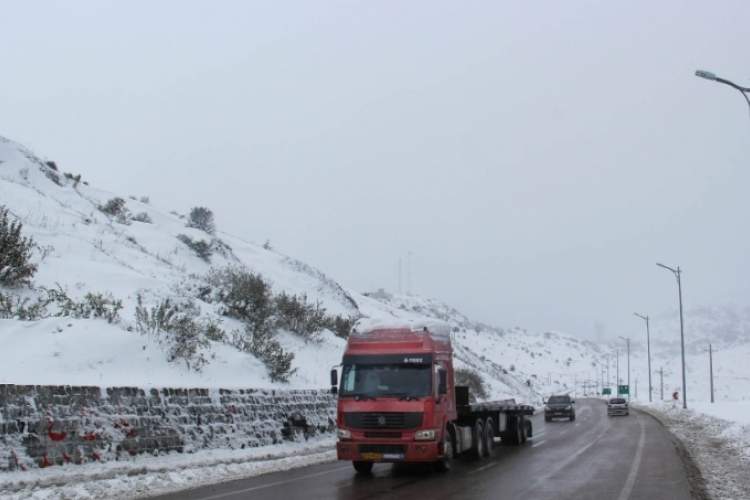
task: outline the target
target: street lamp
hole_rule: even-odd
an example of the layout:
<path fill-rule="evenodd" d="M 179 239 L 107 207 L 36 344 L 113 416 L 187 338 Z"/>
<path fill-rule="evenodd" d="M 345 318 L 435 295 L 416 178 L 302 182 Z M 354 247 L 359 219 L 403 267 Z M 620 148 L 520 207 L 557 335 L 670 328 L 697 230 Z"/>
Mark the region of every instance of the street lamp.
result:
<path fill-rule="evenodd" d="M 712 355 L 713 353 L 712 344 L 709 344 L 709 350 L 703 352 L 709 352 L 709 359 L 710 381 L 710 399 L 711 403 L 715 403 L 714 394 L 714 385 L 713 368 Z"/>
<path fill-rule="evenodd" d="M 682 271 L 679 266 L 675 269 L 660 263 L 656 263 L 656 265 L 672 272 L 675 276 L 677 281 L 678 289 L 680 320 L 681 348 L 682 381 L 683 408 L 687 410 L 686 381 L 685 356 L 684 329 L 683 306 L 682 302 L 681 279 L 681 273 Z"/>
<path fill-rule="evenodd" d="M 719 77 L 713 73 L 708 71 L 701 70 L 697 70 L 694 74 L 698 77 L 727 85 L 739 91 L 745 99 L 750 108 L 750 97 L 748 97 L 748 93 L 750 93 L 750 88 L 740 86 L 728 80 Z"/>
<path fill-rule="evenodd" d="M 630 401 L 630 339 L 622 336 L 618 337 L 626 341 L 627 351 L 627 378 L 628 394 L 628 398 Z"/>
<path fill-rule="evenodd" d="M 647 340 L 647 346 L 648 368 L 648 375 L 649 397 L 649 402 L 652 402 L 652 390 L 651 367 L 650 344 L 650 337 L 649 318 L 646 314 L 645 316 L 638 313 L 634 313 L 634 315 L 644 320 L 646 324 Z"/>

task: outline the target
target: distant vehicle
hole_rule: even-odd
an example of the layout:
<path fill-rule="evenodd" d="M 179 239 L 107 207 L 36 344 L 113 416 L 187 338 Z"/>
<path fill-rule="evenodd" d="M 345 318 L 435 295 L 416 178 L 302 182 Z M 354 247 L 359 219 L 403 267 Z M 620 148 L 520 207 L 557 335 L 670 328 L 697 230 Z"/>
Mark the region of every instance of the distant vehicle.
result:
<path fill-rule="evenodd" d="M 369 473 L 376 462 L 431 462 L 439 472 L 449 468 L 451 459 L 465 453 L 481 458 L 491 455 L 497 436 L 506 444 L 519 445 L 532 435 L 531 415 L 535 412 L 533 406 L 518 404 L 513 400 L 470 403 L 468 387 L 455 385 L 450 330 L 437 328 L 416 330 L 409 328 L 396 328 L 351 333 L 343 358 L 343 371 L 339 391 L 337 370 L 331 372 L 332 391 L 338 394 L 337 422 L 338 430 L 337 459 L 351 461 L 357 473 Z"/>
<path fill-rule="evenodd" d="M 612 398 L 608 400 L 607 411 L 608 416 L 612 416 L 621 415 L 625 416 L 629 415 L 629 408 L 627 400 L 623 398 Z"/>
<path fill-rule="evenodd" d="M 568 395 L 553 395 L 546 401 L 544 409 L 545 413 L 545 421 L 550 422 L 554 418 L 567 418 L 571 421 L 575 421 L 575 401 Z"/>

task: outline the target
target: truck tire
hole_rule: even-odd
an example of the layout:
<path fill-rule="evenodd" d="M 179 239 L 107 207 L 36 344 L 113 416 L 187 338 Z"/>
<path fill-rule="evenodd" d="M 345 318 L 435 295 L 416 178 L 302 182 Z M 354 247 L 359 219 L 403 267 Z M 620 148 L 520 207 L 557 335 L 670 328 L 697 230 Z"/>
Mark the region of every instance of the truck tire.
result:
<path fill-rule="evenodd" d="M 484 441 L 484 427 L 483 422 L 479 417 L 475 422 L 473 427 L 472 438 L 473 453 L 476 458 L 481 459 L 486 456 L 486 451 Z"/>
<path fill-rule="evenodd" d="M 492 457 L 494 446 L 494 423 L 492 418 L 487 418 L 484 424 L 484 444 L 487 457 Z"/>
<path fill-rule="evenodd" d="M 364 474 L 370 474 L 374 465 L 373 462 L 363 461 L 353 461 L 352 464 L 357 473 Z"/>
<path fill-rule="evenodd" d="M 454 436 L 449 426 L 444 432 L 443 443 L 443 457 L 437 461 L 433 463 L 434 471 L 442 473 L 449 471 L 451 467 L 451 463 L 455 456 L 455 451 Z"/>
<path fill-rule="evenodd" d="M 526 443 L 528 436 L 528 429 L 527 422 L 525 418 L 521 417 L 518 422 L 520 444 Z"/>

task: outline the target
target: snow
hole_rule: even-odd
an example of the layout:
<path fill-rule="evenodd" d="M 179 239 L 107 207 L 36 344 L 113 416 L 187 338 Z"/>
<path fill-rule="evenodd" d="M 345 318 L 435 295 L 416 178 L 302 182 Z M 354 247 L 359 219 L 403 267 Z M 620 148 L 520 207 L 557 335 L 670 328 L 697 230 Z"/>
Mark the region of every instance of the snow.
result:
<path fill-rule="evenodd" d="M 743 499 L 750 498 L 750 477 L 747 472 L 750 468 L 750 424 L 747 412 L 750 408 L 746 402 L 725 402 L 713 405 L 706 403 L 684 410 L 677 404 L 657 402 L 657 403 L 637 405 L 658 418 L 686 447 L 692 459 L 700 469 L 707 491 L 713 499 Z"/>
<path fill-rule="evenodd" d="M 185 220 L 154 200 L 148 203 L 76 182 L 49 168 L 41 158 L 19 144 L 0 138 L 0 202 L 24 223 L 24 232 L 39 245 L 34 257 L 39 269 L 33 280 L 36 287 L 63 287 L 72 298 L 80 298 L 89 292 L 110 293 L 124 304 L 119 323 L 109 324 L 104 321 L 54 318 L 30 322 L 0 320 L 0 383 L 165 386 L 174 385 L 271 388 L 281 386 L 268 378 L 265 368 L 257 359 L 224 343 L 211 342 L 206 365 L 200 373 L 168 361 L 161 345 L 133 331 L 136 299 L 140 293 L 148 306 L 166 298 L 184 300 L 210 269 L 240 264 L 270 281 L 274 291 L 307 296 L 309 300 L 320 303 L 329 313 L 361 316 L 356 328 L 361 331 L 381 325 L 418 327 L 440 323 L 452 326 L 458 366 L 469 366 L 485 375 L 492 397 L 539 401 L 545 392 L 573 390 L 575 372 L 591 372 L 598 356 L 596 347 L 566 335 L 531 333 L 521 329 L 502 329 L 474 323 L 454 309 L 437 301 L 406 295 L 373 294 L 369 297 L 351 290 L 303 262 L 221 231 L 216 235 L 232 249 L 224 255 L 215 252 L 210 265 L 203 261 L 175 237 L 183 233 L 194 239 L 210 239 L 206 233 L 185 226 Z M 295 372 L 286 388 L 319 388 L 327 386 L 329 368 L 340 363 L 345 341 L 325 331 L 317 342 L 308 342 L 288 332 L 278 332 L 282 346 L 295 354 Z M 131 214 L 146 212 L 153 222 L 122 224 L 97 209 L 115 196 L 123 197 Z M 219 315 L 215 305 L 197 301 L 203 316 L 219 320 L 227 333 L 243 328 L 239 322 Z M 49 177 L 57 175 L 59 184 Z"/>
<path fill-rule="evenodd" d="M 155 457 L 139 457 L 130 461 L 69 465 L 0 474 L 0 496 L 4 499 L 95 499 L 142 498 L 230 480 L 255 476 L 275 471 L 282 471 L 335 460 L 335 437 L 314 438 L 307 442 L 287 443 L 264 447 L 241 450 L 206 450 L 191 454 L 172 454 Z"/>

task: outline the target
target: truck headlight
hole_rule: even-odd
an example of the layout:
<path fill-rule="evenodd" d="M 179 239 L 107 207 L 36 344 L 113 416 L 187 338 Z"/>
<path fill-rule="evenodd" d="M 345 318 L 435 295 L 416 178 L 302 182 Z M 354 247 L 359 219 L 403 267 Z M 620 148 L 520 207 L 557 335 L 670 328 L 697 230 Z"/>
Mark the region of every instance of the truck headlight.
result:
<path fill-rule="evenodd" d="M 351 433 L 352 432 L 347 429 L 338 429 L 337 434 L 338 438 L 341 439 L 351 439 Z"/>
<path fill-rule="evenodd" d="M 426 430 L 420 430 L 415 433 L 414 439 L 417 441 L 422 441 L 435 440 L 436 436 L 436 431 L 433 429 Z"/>

